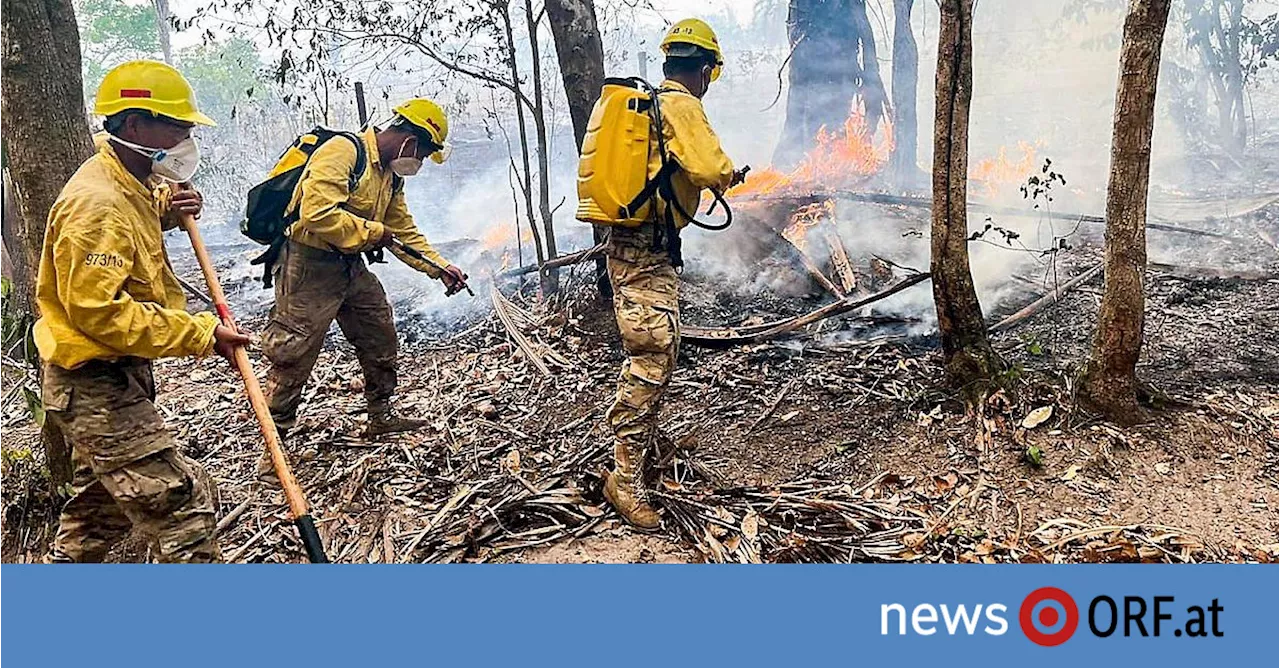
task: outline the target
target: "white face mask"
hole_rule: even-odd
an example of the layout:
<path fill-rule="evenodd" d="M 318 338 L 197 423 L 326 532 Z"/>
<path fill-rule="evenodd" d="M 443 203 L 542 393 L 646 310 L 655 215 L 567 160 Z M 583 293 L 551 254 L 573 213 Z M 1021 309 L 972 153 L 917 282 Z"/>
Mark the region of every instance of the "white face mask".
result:
<path fill-rule="evenodd" d="M 403 155 L 405 147 L 410 140 L 405 140 L 400 149 L 400 155 L 390 161 L 389 165 L 393 172 L 402 177 L 408 177 L 416 175 L 420 170 L 423 165 L 423 160 L 415 157 Z"/>
<path fill-rule="evenodd" d="M 423 165 L 423 160 L 411 157 L 400 157 L 390 161 L 390 166 L 393 172 L 402 177 L 410 177 L 418 174 Z"/>
<path fill-rule="evenodd" d="M 199 148 L 193 137 L 189 137 L 168 149 L 151 148 L 132 143 L 113 135 L 113 140 L 152 160 L 152 173 L 175 183 L 186 183 L 193 177 L 198 168 L 200 160 Z"/>

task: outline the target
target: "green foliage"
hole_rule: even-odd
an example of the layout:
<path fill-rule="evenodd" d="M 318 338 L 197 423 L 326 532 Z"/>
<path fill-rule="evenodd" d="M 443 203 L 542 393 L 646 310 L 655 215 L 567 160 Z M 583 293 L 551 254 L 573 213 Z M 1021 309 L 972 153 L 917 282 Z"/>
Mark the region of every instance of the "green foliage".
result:
<path fill-rule="evenodd" d="M 162 58 L 155 9 L 151 3 L 122 0 L 79 0 L 77 8 L 83 58 L 85 92 L 88 99 L 92 99 L 102 78 L 109 69 L 128 60 Z M 208 41 L 175 54 L 175 65 L 193 85 L 202 110 L 219 122 L 234 119 L 239 105 L 263 92 L 262 66 L 256 45 L 246 38 L 235 37 L 222 41 Z"/>
<path fill-rule="evenodd" d="M 262 98 L 265 87 L 261 63 L 256 46 L 250 40 L 234 37 L 225 41 L 203 44 L 181 50 L 176 57 L 176 66 L 191 82 L 202 110 L 220 122 L 233 119 L 238 111 L 238 107 L 256 96 Z"/>
<path fill-rule="evenodd" d="M 1024 455 L 1024 458 L 1028 463 L 1037 468 L 1043 467 L 1044 463 L 1044 454 L 1041 448 L 1036 445 L 1031 445 L 1026 448 Z"/>
<path fill-rule="evenodd" d="M 35 391 L 27 387 L 23 387 L 22 390 L 28 410 L 34 421 L 37 426 L 43 427 L 44 425 L 46 414 L 40 395 Z"/>
<path fill-rule="evenodd" d="M 1016 363 L 1007 367 L 996 376 L 997 383 L 1004 388 L 1012 388 L 1016 387 L 1023 377 L 1023 367 L 1020 363 Z"/>
<path fill-rule="evenodd" d="M 14 289 L 12 282 L 6 278 L 0 281 L 0 295 L 2 295 L 3 306 L 0 310 L 0 349 L 6 355 L 13 355 L 25 351 L 34 350 L 34 346 L 30 345 L 30 335 L 31 327 L 34 321 L 31 314 L 20 312 L 11 297 Z M 34 358 L 27 358 L 27 362 L 34 362 Z"/>
<path fill-rule="evenodd" d="M 1034 356 L 1041 356 L 1045 354 L 1045 350 L 1043 345 L 1040 341 L 1038 336 L 1034 334 L 1021 334 L 1020 336 L 1027 352 Z"/>
<path fill-rule="evenodd" d="M 161 57 L 155 9 L 150 2 L 136 4 L 118 0 L 78 0 L 76 8 L 77 21 L 80 27 L 80 37 L 86 98 L 91 99 L 106 72 L 116 65 L 129 60 Z"/>

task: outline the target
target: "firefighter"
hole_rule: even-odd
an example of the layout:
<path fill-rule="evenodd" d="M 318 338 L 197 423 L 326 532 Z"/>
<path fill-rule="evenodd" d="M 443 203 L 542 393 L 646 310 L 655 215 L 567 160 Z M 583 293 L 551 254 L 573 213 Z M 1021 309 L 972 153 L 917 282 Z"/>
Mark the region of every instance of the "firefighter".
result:
<path fill-rule="evenodd" d="M 441 257 L 419 232 L 406 205 L 402 179 L 417 174 L 426 157 L 439 164 L 446 159 L 447 119 L 442 109 L 429 99 L 411 99 L 396 107 L 394 119 L 383 130 L 371 125 L 360 134 L 368 164 L 351 187 L 358 154 L 353 142 L 332 138 L 314 150 L 287 209 L 298 217 L 286 231 L 287 240 L 274 269 L 275 301 L 263 338 L 264 353 L 271 363 L 266 383 L 270 409 L 283 438 L 295 426 L 302 392 L 334 319 L 353 347 L 364 376 L 368 418 L 366 433 L 369 437 L 421 428 L 428 421 L 395 416 L 391 403 L 396 386 L 397 336 L 387 295 L 377 277 L 369 271 L 361 254 L 387 248 L 406 264 L 444 282 L 448 295 L 463 288 L 467 274 Z M 431 261 L 427 263 L 406 253 L 398 244 L 410 247 Z M 269 474 L 269 461 L 259 467 Z"/>
<path fill-rule="evenodd" d="M 210 562 L 219 558 L 215 532 L 216 488 L 198 463 L 180 453 L 156 406 L 152 359 L 165 357 L 204 356 L 213 351 L 226 358 L 249 338 L 223 326 L 209 313 L 190 314 L 166 254 L 161 231 L 176 226 L 182 214 L 200 215 L 201 194 L 184 186 L 198 167 L 199 151 L 191 132 L 194 126 L 215 124 L 197 109 L 191 86 L 177 70 L 157 61 L 131 61 L 107 72 L 96 94 L 94 113 L 104 116 L 104 133 L 95 142 L 98 151 L 73 174 L 50 210 L 37 281 L 37 303 L 41 316 L 34 325 L 34 338 L 43 364 L 42 397 L 47 416 L 61 431 L 72 448 L 72 495 L 62 510 L 51 562 L 101 562 L 110 548 L 136 526 L 151 540 L 153 552 L 161 562 Z"/>
<path fill-rule="evenodd" d="M 680 265 L 678 230 L 690 222 L 686 215 L 696 212 L 703 189 L 726 190 L 740 179 L 709 123 L 701 102 L 711 82 L 718 78 L 724 61 L 715 34 L 705 22 L 690 18 L 674 24 L 662 42 L 664 80 L 659 89 L 662 128 L 651 128 L 651 134 L 661 131 L 668 156 L 650 151 L 648 179 L 657 179 L 665 163 L 678 165 L 670 176 L 670 189 L 676 202 L 657 201 L 647 221 L 635 227 L 612 226 L 606 248 L 608 273 L 613 287 L 615 315 L 628 360 L 623 364 L 615 400 L 605 417 L 615 437 L 614 469 L 605 477 L 604 496 L 626 520 L 637 527 L 651 529 L 659 526 L 659 515 L 649 500 L 644 481 L 644 468 L 656 435 L 660 401 L 676 366 L 680 334 L 677 271 Z"/>

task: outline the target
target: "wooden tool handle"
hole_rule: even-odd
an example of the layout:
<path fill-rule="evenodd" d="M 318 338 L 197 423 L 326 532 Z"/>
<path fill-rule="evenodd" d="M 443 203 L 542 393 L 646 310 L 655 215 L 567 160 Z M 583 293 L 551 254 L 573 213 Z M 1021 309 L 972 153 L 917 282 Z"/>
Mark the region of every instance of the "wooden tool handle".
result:
<path fill-rule="evenodd" d="M 303 531 L 303 537 L 309 556 L 313 562 L 319 561 L 316 557 L 319 545 L 304 494 L 289 466 L 280 442 L 279 435 L 260 385 L 244 346 L 235 347 L 233 361 L 241 376 L 273 464 L 295 521 Z M 216 312 L 224 326 L 237 329 L 214 267 L 201 237 L 194 217 L 189 214 L 183 214 L 181 223 L 188 235 L 201 269 Z M 308 537 L 304 525 L 310 526 L 312 537 Z M 323 552 L 319 551 L 319 557 L 324 558 Z"/>

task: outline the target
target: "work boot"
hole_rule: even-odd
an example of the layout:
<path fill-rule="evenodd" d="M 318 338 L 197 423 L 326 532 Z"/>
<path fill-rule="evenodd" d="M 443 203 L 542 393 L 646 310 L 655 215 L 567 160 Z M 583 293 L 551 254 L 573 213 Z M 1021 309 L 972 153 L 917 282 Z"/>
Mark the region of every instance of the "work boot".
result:
<path fill-rule="evenodd" d="M 650 530 L 659 528 L 660 520 L 658 512 L 650 503 L 647 490 L 644 486 L 641 473 L 637 464 L 643 462 L 643 454 L 628 452 L 628 447 L 618 443 L 615 447 L 615 469 L 606 475 L 603 490 L 604 496 L 615 509 L 627 522 L 641 529 Z"/>
<path fill-rule="evenodd" d="M 371 438 L 387 434 L 419 430 L 431 423 L 427 420 L 408 418 L 397 416 L 391 409 L 370 412 L 366 433 L 366 437 Z"/>

